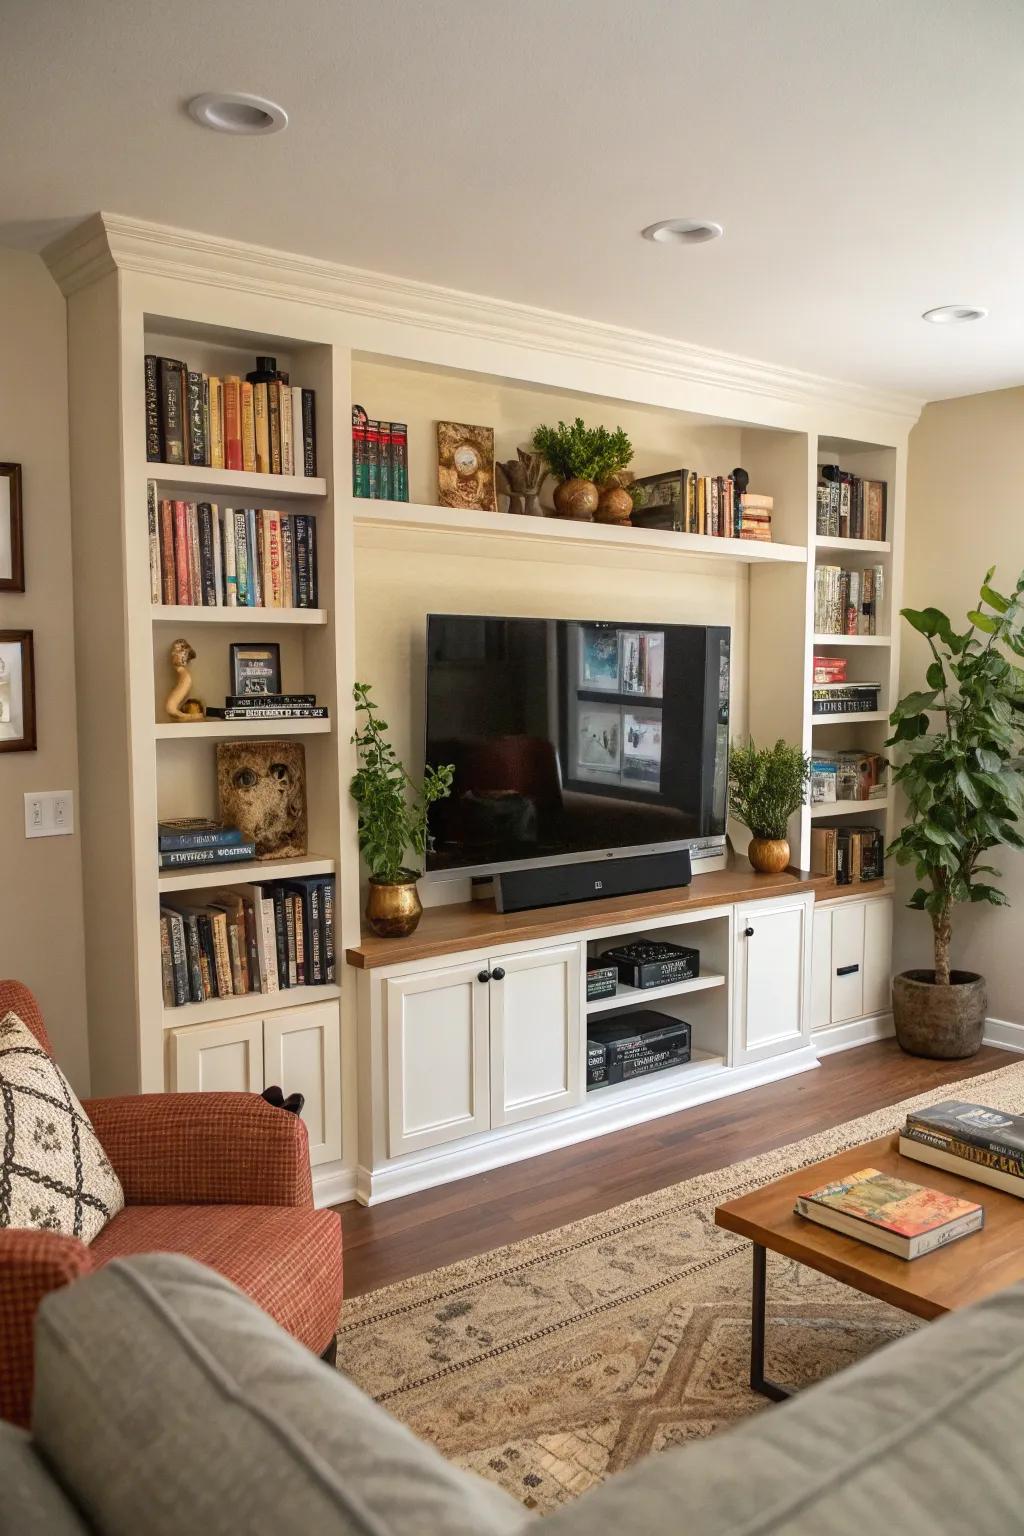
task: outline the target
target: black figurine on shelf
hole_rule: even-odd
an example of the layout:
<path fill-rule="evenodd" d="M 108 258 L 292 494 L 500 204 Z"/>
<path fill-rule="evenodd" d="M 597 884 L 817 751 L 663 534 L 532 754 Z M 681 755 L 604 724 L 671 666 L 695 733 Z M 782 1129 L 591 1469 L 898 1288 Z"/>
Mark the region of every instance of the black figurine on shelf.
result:
<path fill-rule="evenodd" d="M 748 472 L 742 468 L 735 468 L 732 472 L 732 476 L 734 487 L 734 495 L 738 498 L 747 492 L 749 484 L 750 477 Z"/>

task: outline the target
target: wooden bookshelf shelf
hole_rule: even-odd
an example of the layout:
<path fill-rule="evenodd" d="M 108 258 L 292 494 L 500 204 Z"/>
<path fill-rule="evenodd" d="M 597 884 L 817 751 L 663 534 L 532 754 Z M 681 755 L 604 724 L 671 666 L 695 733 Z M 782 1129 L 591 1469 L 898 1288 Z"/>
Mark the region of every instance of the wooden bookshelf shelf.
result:
<path fill-rule="evenodd" d="M 195 624 L 221 624 L 263 626 L 267 625 L 324 626 L 328 620 L 327 610 L 320 608 L 279 608 L 184 605 L 151 605 L 152 623 Z"/>
<path fill-rule="evenodd" d="M 189 722 L 163 722 L 155 724 L 154 731 L 157 741 L 188 739 L 210 740 L 243 738 L 284 737 L 299 735 L 329 734 L 332 728 L 331 719 L 279 719 L 256 721 L 225 721 L 220 719 Z"/>
<path fill-rule="evenodd" d="M 891 796 L 867 800 L 838 800 L 834 802 L 813 804 L 810 808 L 811 818 L 815 820 L 834 816 L 861 815 L 871 812 L 888 812 L 891 805 Z"/>
<path fill-rule="evenodd" d="M 846 553 L 891 554 L 891 542 L 885 541 L 816 535 L 814 541 L 814 546 L 817 551 L 827 552 L 832 551 Z"/>
<path fill-rule="evenodd" d="M 352 498 L 350 502 L 357 527 L 388 527 L 442 535 L 485 536 L 500 541 L 507 553 L 514 541 L 532 558 L 543 550 L 549 558 L 577 562 L 586 551 L 615 550 L 648 557 L 661 569 L 668 559 L 702 557 L 755 565 L 766 563 L 807 564 L 807 550 L 801 546 L 679 533 L 670 531 L 583 523 L 550 517 L 541 518 L 416 504 Z"/>
<path fill-rule="evenodd" d="M 159 871 L 158 884 L 161 893 L 215 887 L 225 887 L 237 884 L 335 874 L 336 861 L 327 857 L 288 860 L 241 862 L 225 862 L 215 865 Z"/>
<path fill-rule="evenodd" d="M 300 1007 L 340 998 L 341 987 L 332 983 L 283 989 L 275 993 L 250 992 L 246 994 L 221 998 L 213 998 L 201 1003 L 191 1003 L 176 1007 L 163 1009 L 163 1028 L 173 1028 L 203 1023 L 214 1023 L 247 1015 L 262 1015 L 283 1009 Z"/>
<path fill-rule="evenodd" d="M 815 633 L 812 637 L 813 646 L 854 646 L 888 648 L 892 643 L 890 635 L 851 635 Z"/>
<path fill-rule="evenodd" d="M 305 499 L 327 496 L 327 483 L 324 477 L 305 477 L 256 473 L 189 465 L 174 465 L 146 462 L 146 479 L 154 480 L 161 489 L 179 489 L 191 492 L 206 490 L 217 493 L 228 493 L 243 500 L 247 497 L 257 502 L 272 506 L 277 498 Z"/>

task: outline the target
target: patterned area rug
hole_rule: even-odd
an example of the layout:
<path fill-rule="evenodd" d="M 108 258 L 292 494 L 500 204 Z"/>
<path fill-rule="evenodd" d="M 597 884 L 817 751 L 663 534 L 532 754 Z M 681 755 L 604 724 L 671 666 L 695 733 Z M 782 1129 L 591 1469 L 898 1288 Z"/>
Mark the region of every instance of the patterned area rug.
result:
<path fill-rule="evenodd" d="M 707 1435 L 766 1405 L 748 1386 L 750 1244 L 713 1226 L 714 1207 L 781 1175 L 898 1128 L 908 1108 L 959 1095 L 1014 1112 L 1024 1112 L 1024 1063 L 953 1084 L 748 1161 L 705 1174 L 556 1230 L 346 1301 L 339 1339 L 339 1366 L 377 1400 L 450 1459 L 503 1486 L 528 1507 L 546 1512 L 646 1454 Z M 918 1325 L 910 1317 L 787 1260 L 769 1256 L 768 1375 L 797 1387 L 834 1372 Z"/>

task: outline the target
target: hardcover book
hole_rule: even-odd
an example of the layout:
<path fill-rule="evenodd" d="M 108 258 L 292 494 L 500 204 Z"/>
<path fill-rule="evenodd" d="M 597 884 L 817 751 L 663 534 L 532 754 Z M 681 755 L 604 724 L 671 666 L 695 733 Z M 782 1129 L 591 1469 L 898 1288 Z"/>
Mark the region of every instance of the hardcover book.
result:
<path fill-rule="evenodd" d="M 798 1196 L 795 1209 L 799 1215 L 842 1234 L 856 1238 L 910 1261 L 982 1228 L 985 1213 L 980 1205 L 901 1179 L 874 1168 L 864 1168 L 846 1177 Z"/>
<path fill-rule="evenodd" d="M 165 852 L 240 845 L 243 840 L 241 832 L 237 829 L 220 822 L 198 817 L 185 817 L 165 820 L 158 822 L 158 847 L 160 852 Z"/>
<path fill-rule="evenodd" d="M 933 1134 L 956 1138 L 1013 1158 L 1024 1158 L 1024 1116 L 1011 1114 L 967 1101 L 948 1100 L 911 1113 L 907 1118 L 907 1128 L 917 1128 Z"/>
<path fill-rule="evenodd" d="M 184 415 L 185 406 L 184 395 L 185 366 L 181 361 L 162 357 L 158 360 L 162 443 L 167 463 L 179 465 L 186 463 Z"/>

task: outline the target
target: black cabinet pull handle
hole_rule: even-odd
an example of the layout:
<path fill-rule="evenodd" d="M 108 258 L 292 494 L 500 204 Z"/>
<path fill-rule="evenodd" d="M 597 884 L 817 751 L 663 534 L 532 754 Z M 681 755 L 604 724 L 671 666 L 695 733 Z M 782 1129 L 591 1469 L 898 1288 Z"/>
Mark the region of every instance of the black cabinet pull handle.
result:
<path fill-rule="evenodd" d="M 859 963 L 838 967 L 836 970 L 836 976 L 842 976 L 857 973 L 860 969 Z"/>
<path fill-rule="evenodd" d="M 491 979 L 491 972 L 487 970 L 481 970 L 478 974 L 478 981 L 482 983 L 488 983 Z"/>
<path fill-rule="evenodd" d="M 497 981 L 503 980 L 505 976 L 505 969 L 498 965 L 491 973 L 492 978 Z"/>
<path fill-rule="evenodd" d="M 753 927 L 748 925 L 744 930 L 744 936 L 749 937 L 754 936 L 755 931 Z"/>

